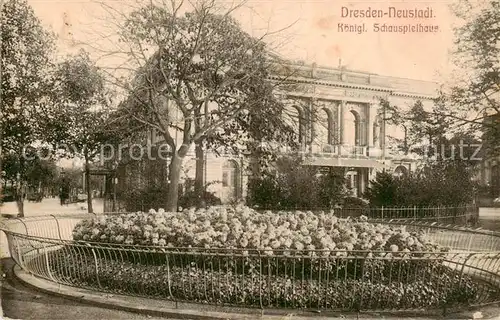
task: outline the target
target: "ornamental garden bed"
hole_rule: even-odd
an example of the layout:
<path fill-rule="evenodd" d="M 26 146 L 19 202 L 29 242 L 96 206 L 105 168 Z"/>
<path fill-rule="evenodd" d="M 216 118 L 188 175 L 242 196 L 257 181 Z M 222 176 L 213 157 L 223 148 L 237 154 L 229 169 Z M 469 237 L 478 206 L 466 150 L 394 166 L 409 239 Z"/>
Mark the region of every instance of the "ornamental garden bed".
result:
<path fill-rule="evenodd" d="M 150 211 L 97 217 L 80 222 L 73 230 L 73 242 L 50 254 L 50 273 L 62 282 L 112 292 L 160 298 L 208 303 L 262 307 L 350 310 L 408 310 L 464 306 L 492 299 L 499 292 L 450 265 L 448 249 L 433 243 L 424 232 L 409 232 L 403 227 L 370 223 L 364 216 L 354 219 L 339 219 L 331 212 L 314 213 L 301 211 L 287 212 L 257 212 L 247 207 L 220 207 L 198 210 L 187 210 L 180 212 Z"/>

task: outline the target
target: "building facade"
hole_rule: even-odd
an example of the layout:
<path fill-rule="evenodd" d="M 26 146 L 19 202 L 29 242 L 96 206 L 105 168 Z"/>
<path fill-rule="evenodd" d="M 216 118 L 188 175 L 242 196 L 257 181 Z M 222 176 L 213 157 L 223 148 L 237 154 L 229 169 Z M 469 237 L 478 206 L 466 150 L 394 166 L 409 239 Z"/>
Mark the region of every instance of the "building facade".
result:
<path fill-rule="evenodd" d="M 481 145 L 481 149 L 478 156 L 481 158 L 479 180 L 484 192 L 482 192 L 481 197 L 483 201 L 482 205 L 488 205 L 492 204 L 494 199 L 500 198 L 500 154 L 498 150 L 498 133 L 493 129 L 493 135 L 489 134 L 486 128 L 484 128 L 483 144 Z M 494 127 L 498 127 L 500 117 L 497 113 L 492 115 L 485 117 L 484 121 L 489 125 L 493 125 Z"/>
<path fill-rule="evenodd" d="M 402 138 L 404 134 L 401 128 L 386 123 L 382 99 L 401 108 L 410 107 L 417 101 L 421 101 L 425 108 L 430 108 L 437 93 L 438 86 L 436 83 L 384 76 L 362 72 L 322 67 L 312 64 L 294 63 L 287 66 L 294 70 L 293 76 L 287 76 L 286 88 L 279 93 L 284 100 L 289 111 L 291 124 L 296 128 L 300 145 L 300 152 L 304 157 L 304 165 L 327 167 L 346 167 L 347 177 L 354 196 L 361 196 L 376 172 L 384 169 L 392 171 L 396 174 L 403 174 L 414 169 L 416 158 L 396 152 L 388 137 Z M 246 198 L 246 187 L 249 175 L 249 159 L 227 155 L 219 157 L 207 151 L 204 160 L 205 170 L 204 184 L 209 184 L 208 190 L 214 192 L 223 202 Z M 195 170 L 194 146 L 184 163 L 184 179 L 194 178 Z M 162 138 L 152 132 L 149 139 L 149 143 L 158 143 Z M 283 78 L 278 75 L 271 77 L 274 82 Z"/>

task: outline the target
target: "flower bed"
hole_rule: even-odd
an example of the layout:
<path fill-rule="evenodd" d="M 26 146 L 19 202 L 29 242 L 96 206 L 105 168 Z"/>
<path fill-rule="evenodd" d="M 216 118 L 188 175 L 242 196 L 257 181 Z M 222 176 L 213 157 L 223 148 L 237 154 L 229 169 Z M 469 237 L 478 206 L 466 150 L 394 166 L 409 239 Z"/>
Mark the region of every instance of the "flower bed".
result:
<path fill-rule="evenodd" d="M 378 279 L 329 279 L 325 271 L 321 279 L 312 279 L 305 277 L 298 279 L 273 274 L 263 275 L 256 272 L 247 274 L 226 270 L 215 270 L 209 267 L 189 266 L 184 267 L 163 265 L 151 265 L 100 259 L 97 273 L 94 260 L 90 255 L 78 260 L 69 259 L 60 251 L 50 260 L 59 262 L 53 264 L 52 272 L 63 280 L 85 287 L 98 288 L 105 291 L 158 298 L 231 305 L 260 306 L 284 308 L 321 308 L 337 310 L 378 310 L 385 309 L 394 310 L 450 307 L 475 301 L 478 294 L 478 287 L 469 277 L 463 277 L 443 266 L 437 266 L 419 271 L 420 276 L 407 282 L 385 281 Z M 399 269 L 395 263 L 394 270 Z"/>
<path fill-rule="evenodd" d="M 280 212 L 274 213 L 267 211 L 263 213 L 242 206 L 235 208 L 218 207 L 196 210 L 187 210 L 176 213 L 150 210 L 147 214 L 142 212 L 100 217 L 83 221 L 75 227 L 73 234 L 74 240 L 135 245 L 150 245 L 164 247 L 221 248 L 238 248 L 252 250 L 261 250 L 265 255 L 285 254 L 308 251 L 313 255 L 319 254 L 327 257 L 334 250 L 338 256 L 357 250 L 364 250 L 373 252 L 390 251 L 396 256 L 408 255 L 413 252 L 432 251 L 439 251 L 438 247 L 426 239 L 424 233 L 409 233 L 405 229 L 385 225 L 368 223 L 365 216 L 355 220 L 345 219 L 338 219 L 332 212 L 316 215 L 311 212 Z"/>
<path fill-rule="evenodd" d="M 67 281 L 108 291 L 193 301 L 260 306 L 343 309 L 410 309 L 448 306 L 458 303 L 467 304 L 476 302 L 483 287 L 468 276 L 443 265 L 447 250 L 431 242 L 424 232 L 408 232 L 405 228 L 371 223 L 364 217 L 353 219 L 338 219 L 332 211 L 316 215 L 311 212 L 269 212 L 259 213 L 247 207 L 221 207 L 200 210 L 187 210 L 180 212 L 151 211 L 98 217 L 82 221 L 74 228 L 73 237 L 77 244 L 84 241 L 80 247 L 68 246 L 55 253 L 51 260 L 55 261 L 52 272 Z"/>

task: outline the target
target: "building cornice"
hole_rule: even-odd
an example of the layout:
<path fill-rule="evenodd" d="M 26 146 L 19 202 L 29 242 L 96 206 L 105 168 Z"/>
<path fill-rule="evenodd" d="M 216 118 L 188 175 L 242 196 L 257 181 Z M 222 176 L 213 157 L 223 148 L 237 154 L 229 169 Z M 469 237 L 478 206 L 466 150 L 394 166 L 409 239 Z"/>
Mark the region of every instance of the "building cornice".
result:
<path fill-rule="evenodd" d="M 285 81 L 285 85 L 301 84 L 308 85 L 371 91 L 385 93 L 386 95 L 407 98 L 431 100 L 437 98 L 439 85 L 435 82 L 393 77 L 357 71 L 347 70 L 343 68 L 330 68 L 313 65 L 287 63 L 279 66 L 291 73 L 298 73 L 287 76 L 280 72 L 270 76 L 269 79 L 277 81 Z"/>

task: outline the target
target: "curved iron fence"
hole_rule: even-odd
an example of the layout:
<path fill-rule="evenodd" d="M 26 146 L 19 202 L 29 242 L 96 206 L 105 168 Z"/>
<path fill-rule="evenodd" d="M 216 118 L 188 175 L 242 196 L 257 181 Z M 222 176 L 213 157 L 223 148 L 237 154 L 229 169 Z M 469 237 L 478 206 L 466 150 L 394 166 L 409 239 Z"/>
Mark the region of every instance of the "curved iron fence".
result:
<path fill-rule="evenodd" d="M 408 231 L 421 230 L 427 232 L 431 240 L 449 250 L 403 253 L 396 253 L 389 251 L 341 251 L 309 250 L 280 252 L 270 255 L 261 250 L 171 248 L 76 241 L 72 241 L 72 231 L 75 225 L 90 215 L 68 215 L 10 219 L 3 222 L 1 228 L 6 234 L 11 255 L 18 265 L 31 274 L 57 283 L 107 292 L 178 301 L 187 301 L 223 305 L 254 307 L 265 309 L 290 308 L 327 312 L 342 310 L 356 311 L 405 310 L 428 312 L 432 310 L 458 310 L 467 307 L 500 302 L 500 233 L 486 230 L 439 224 L 435 222 L 388 220 L 375 222 L 405 227 Z"/>
<path fill-rule="evenodd" d="M 286 209 L 283 211 L 296 210 L 300 210 L 318 212 L 323 211 L 325 212 L 334 211 L 336 216 L 341 218 L 352 217 L 358 217 L 363 215 L 371 219 L 384 220 L 397 219 L 411 221 L 422 221 L 461 225 L 465 224 L 474 225 L 477 221 L 479 217 L 479 207 L 472 205 L 465 205 L 461 206 L 428 206 L 420 207 L 414 206 L 392 207 L 354 207 L 324 208 L 320 207 L 316 208 L 303 208 L 299 207 Z M 277 208 L 257 208 L 258 212 L 267 210 L 276 211 L 281 211 Z"/>

